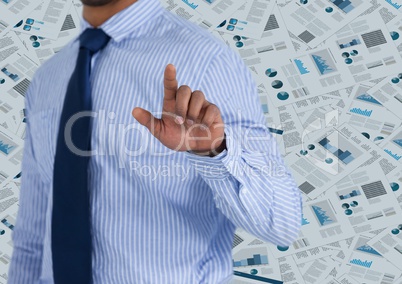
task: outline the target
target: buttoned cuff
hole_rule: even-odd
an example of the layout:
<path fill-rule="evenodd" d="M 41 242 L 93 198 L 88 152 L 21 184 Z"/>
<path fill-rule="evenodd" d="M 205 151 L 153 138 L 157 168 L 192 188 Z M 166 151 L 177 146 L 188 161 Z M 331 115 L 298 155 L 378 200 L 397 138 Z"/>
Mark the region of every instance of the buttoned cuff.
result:
<path fill-rule="evenodd" d="M 226 135 L 226 149 L 217 155 L 213 157 L 205 156 L 198 155 L 190 152 L 185 152 L 188 159 L 197 172 L 205 179 L 223 179 L 234 173 L 232 168 L 236 161 L 240 156 L 240 149 L 238 143 L 234 143 L 230 136 Z"/>

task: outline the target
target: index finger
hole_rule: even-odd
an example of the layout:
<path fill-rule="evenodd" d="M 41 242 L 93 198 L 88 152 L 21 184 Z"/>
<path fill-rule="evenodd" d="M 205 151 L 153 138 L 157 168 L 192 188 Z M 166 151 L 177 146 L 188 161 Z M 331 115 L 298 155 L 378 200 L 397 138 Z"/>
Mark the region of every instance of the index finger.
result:
<path fill-rule="evenodd" d="M 176 79 L 176 70 L 174 65 L 172 64 L 168 64 L 165 69 L 164 74 L 164 100 L 175 100 L 177 89 L 178 91 L 178 83 Z"/>

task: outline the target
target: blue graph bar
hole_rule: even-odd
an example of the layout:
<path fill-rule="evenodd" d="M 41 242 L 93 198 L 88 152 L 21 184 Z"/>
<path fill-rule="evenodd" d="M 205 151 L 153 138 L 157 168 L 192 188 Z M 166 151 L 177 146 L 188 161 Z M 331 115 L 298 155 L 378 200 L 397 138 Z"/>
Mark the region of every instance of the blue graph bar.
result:
<path fill-rule="evenodd" d="M 255 265 L 254 258 L 247 258 L 247 261 L 248 265 Z"/>
<path fill-rule="evenodd" d="M 350 156 L 352 154 L 348 151 L 343 152 L 341 155 L 340 154 L 338 158 L 342 160 L 343 160 Z"/>
<path fill-rule="evenodd" d="M 338 0 L 340 1 L 335 1 L 339 3 L 340 4 L 336 4 L 335 2 L 335 6 L 336 5 L 341 9 L 343 10 L 344 9 L 348 6 L 352 4 L 351 3 L 349 0 L 344 1 L 342 0 Z"/>
<path fill-rule="evenodd" d="M 394 7 L 394 8 L 399 9 L 402 7 L 402 5 L 395 3 L 394 4 L 391 0 L 387 0 L 385 1 Z"/>
<path fill-rule="evenodd" d="M 283 284 L 283 282 L 278 280 L 268 278 L 259 276 L 253 275 L 238 271 L 234 270 L 233 272 L 234 272 L 233 274 L 237 276 L 250 279 L 257 280 L 264 283 L 279 284 Z"/>
<path fill-rule="evenodd" d="M 352 157 L 351 155 L 347 157 L 341 160 L 346 164 L 347 164 L 354 160 L 353 155 Z"/>
<path fill-rule="evenodd" d="M 261 264 L 261 255 L 257 254 L 255 254 L 254 257 L 254 263 L 257 265 Z"/>
<path fill-rule="evenodd" d="M 5 219 L 1 220 L 2 223 L 10 229 L 12 230 L 14 229 L 14 225 L 10 223 L 7 219 L 3 218 Z"/>
<path fill-rule="evenodd" d="M 268 127 L 270 128 L 268 128 L 271 133 L 273 133 L 281 135 L 283 134 L 283 130 L 272 128 Z"/>

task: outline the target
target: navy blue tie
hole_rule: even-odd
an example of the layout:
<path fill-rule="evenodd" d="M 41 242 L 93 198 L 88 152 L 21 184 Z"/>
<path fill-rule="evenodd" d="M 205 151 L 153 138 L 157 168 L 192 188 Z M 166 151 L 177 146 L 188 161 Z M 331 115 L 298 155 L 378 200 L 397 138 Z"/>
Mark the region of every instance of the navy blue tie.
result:
<path fill-rule="evenodd" d="M 90 112 L 92 108 L 91 101 L 91 95 L 90 76 L 92 55 L 107 45 L 110 38 L 100 29 L 86 29 L 80 36 L 80 46 L 76 66 L 69 81 L 60 120 L 55 156 L 53 178 L 53 203 L 51 241 L 54 281 L 57 284 L 67 283 L 88 284 L 92 282 L 92 272 L 91 251 L 92 247 L 90 213 L 90 207 L 88 187 L 88 169 L 91 134 L 91 127 Z"/>

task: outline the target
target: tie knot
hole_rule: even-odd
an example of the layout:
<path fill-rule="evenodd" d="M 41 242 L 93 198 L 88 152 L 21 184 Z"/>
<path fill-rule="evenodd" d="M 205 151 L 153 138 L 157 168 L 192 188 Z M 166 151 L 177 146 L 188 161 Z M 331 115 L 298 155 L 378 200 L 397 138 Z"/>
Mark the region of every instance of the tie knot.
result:
<path fill-rule="evenodd" d="M 109 37 L 102 29 L 88 28 L 80 35 L 79 39 L 80 41 L 80 47 L 83 47 L 90 50 L 93 53 L 95 53 L 106 46 L 110 39 L 110 35 Z"/>

